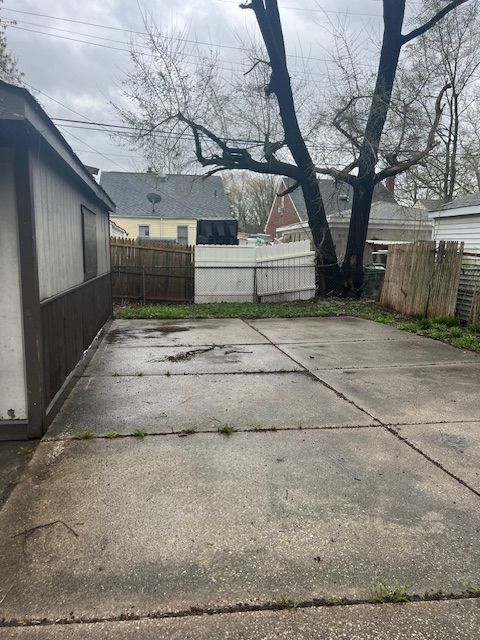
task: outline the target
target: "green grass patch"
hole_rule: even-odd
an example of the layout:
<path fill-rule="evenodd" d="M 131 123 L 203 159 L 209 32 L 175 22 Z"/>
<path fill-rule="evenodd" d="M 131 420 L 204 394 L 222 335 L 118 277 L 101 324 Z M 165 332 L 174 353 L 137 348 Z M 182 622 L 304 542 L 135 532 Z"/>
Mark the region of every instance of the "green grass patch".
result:
<path fill-rule="evenodd" d="M 387 603 L 388 602 L 392 603 L 409 602 L 410 598 L 407 592 L 411 585 L 396 583 L 392 585 L 389 585 L 384 582 L 380 582 L 375 588 L 371 600 L 375 604 Z"/>
<path fill-rule="evenodd" d="M 104 436 L 108 439 L 115 439 L 119 437 L 119 436 L 118 432 L 112 431 L 110 432 L 109 432 Z"/>
<path fill-rule="evenodd" d="M 134 431 L 133 431 L 131 435 L 134 437 L 139 438 L 144 438 L 146 435 L 146 430 L 142 428 L 138 428 Z"/>
<path fill-rule="evenodd" d="M 235 427 L 234 426 L 229 424 L 226 424 L 218 428 L 217 431 L 221 434 L 226 435 L 230 435 L 236 431 Z"/>
<path fill-rule="evenodd" d="M 79 439 L 84 440 L 93 439 L 95 436 L 94 432 L 87 430 L 77 434 L 76 438 Z"/>
<path fill-rule="evenodd" d="M 480 352 L 480 323 L 468 326 L 461 326 L 456 318 L 410 318 L 384 308 L 374 302 L 367 300 L 354 300 L 338 298 L 325 298 L 308 301 L 277 303 L 214 303 L 183 305 L 117 306 L 115 312 L 116 317 L 126 319 L 215 319 L 238 318 L 248 319 L 267 318 L 334 317 L 346 316 L 363 318 L 392 326 L 400 330 L 442 341 L 458 348 Z"/>

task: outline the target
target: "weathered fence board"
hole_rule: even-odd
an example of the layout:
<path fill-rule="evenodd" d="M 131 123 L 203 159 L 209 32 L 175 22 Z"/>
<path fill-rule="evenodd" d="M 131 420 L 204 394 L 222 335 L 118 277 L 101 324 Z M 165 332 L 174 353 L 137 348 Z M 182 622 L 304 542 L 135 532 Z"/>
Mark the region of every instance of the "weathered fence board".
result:
<path fill-rule="evenodd" d="M 456 309 L 456 314 L 459 319 L 465 322 L 476 323 L 480 322 L 480 255 L 468 255 L 464 260 L 461 270 L 459 281 Z"/>
<path fill-rule="evenodd" d="M 456 305 L 463 251 L 463 243 L 451 242 L 440 242 L 437 249 L 436 241 L 424 241 L 406 244 L 389 246 L 386 272 L 380 299 L 381 304 L 407 315 L 430 317 L 449 317 L 455 314 Z"/>
<path fill-rule="evenodd" d="M 140 239 L 132 240 L 117 238 L 111 238 L 111 256 L 112 294 L 114 299 L 133 300 L 159 302 L 193 302 L 193 247 Z"/>

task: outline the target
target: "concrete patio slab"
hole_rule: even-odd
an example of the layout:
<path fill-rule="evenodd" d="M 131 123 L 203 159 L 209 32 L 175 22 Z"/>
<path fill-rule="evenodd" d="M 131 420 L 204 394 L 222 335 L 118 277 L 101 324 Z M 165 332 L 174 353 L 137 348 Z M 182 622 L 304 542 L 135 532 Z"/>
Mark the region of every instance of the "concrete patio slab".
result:
<path fill-rule="evenodd" d="M 395 369 L 388 367 L 367 370 L 317 371 L 315 375 L 352 400 L 360 407 L 385 423 L 395 424 L 428 423 L 456 421 L 468 421 L 480 415 L 480 365 L 465 363 L 456 365 L 420 366 Z"/>
<path fill-rule="evenodd" d="M 260 344 L 269 342 L 241 319 L 202 319 L 198 320 L 114 320 L 105 342 L 113 345 L 138 347 L 143 346 L 178 346 Z"/>
<path fill-rule="evenodd" d="M 242 374 L 234 375 L 114 377 L 110 378 L 82 378 L 78 383 L 49 429 L 48 437 L 68 436 L 88 430 L 100 435 L 113 431 L 127 435 L 140 427 L 151 433 L 167 433 L 190 429 L 198 431 L 214 430 L 227 423 L 238 429 L 271 428 L 301 428 L 367 425 L 376 423 L 372 418 L 338 396 L 308 374 L 299 372 L 276 374 Z"/>
<path fill-rule="evenodd" d="M 301 367 L 272 345 L 253 345 L 244 345 L 175 347 L 138 347 L 133 352 L 131 348 L 105 345 L 99 348 L 83 375 L 114 376 L 123 375 L 134 376 L 166 374 L 185 374 L 228 373 L 279 371 L 297 371 Z"/>
<path fill-rule="evenodd" d="M 281 344 L 311 343 L 366 340 L 370 341 L 389 340 L 411 340 L 411 334 L 391 327 L 368 320 L 351 317 L 329 317 L 327 318 L 296 318 L 262 319 L 247 321 L 250 325 L 259 331 L 274 343 Z"/>
<path fill-rule="evenodd" d="M 0 507 L 6 499 L 13 487 L 18 481 L 33 454 L 38 441 L 35 440 L 31 441 L 0 442 Z"/>
<path fill-rule="evenodd" d="M 408 340 L 381 340 L 373 345 L 370 341 L 350 342 L 339 342 L 291 345 L 282 345 L 282 350 L 309 370 L 356 368 L 393 367 L 412 366 L 426 364 L 433 364 L 467 362 L 480 363 L 480 355 L 467 351 L 463 351 L 442 343 L 425 338 L 412 338 Z"/>
<path fill-rule="evenodd" d="M 142 616 L 156 612 L 179 612 L 193 607 L 230 606 L 234 603 L 271 602 L 282 596 L 300 600 L 324 596 L 369 597 L 378 582 L 411 584 L 409 592 L 423 594 L 426 590 L 463 591 L 465 584 L 478 578 L 479 561 L 478 528 L 480 505 L 477 497 L 383 428 L 232 434 L 199 434 L 186 438 L 171 436 L 136 439 L 53 442 L 41 444 L 22 480 L 0 513 L 0 538 L 4 543 L 0 562 L 0 592 L 2 596 L 0 618 L 22 620 L 90 617 L 101 618 L 131 613 Z"/>
<path fill-rule="evenodd" d="M 134 640 L 194 640 L 319 640 L 473 640 L 477 637 L 480 626 L 480 600 L 460 600 L 440 602 L 422 602 L 405 604 L 365 605 L 303 609 L 295 611 L 268 611 L 195 616 L 155 620 L 58 625 L 0 629 L 0 640 Z"/>
<path fill-rule="evenodd" d="M 430 425 L 413 425 L 396 427 L 396 431 L 409 442 L 437 462 L 445 469 L 459 478 L 480 493 L 480 422 L 472 422 L 468 423 L 446 423 Z"/>

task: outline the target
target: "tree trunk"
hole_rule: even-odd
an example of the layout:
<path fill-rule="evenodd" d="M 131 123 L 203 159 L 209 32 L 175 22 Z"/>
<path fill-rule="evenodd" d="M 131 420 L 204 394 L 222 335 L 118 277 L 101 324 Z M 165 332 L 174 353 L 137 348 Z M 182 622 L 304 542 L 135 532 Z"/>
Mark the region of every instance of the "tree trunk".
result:
<path fill-rule="evenodd" d="M 373 196 L 373 183 L 370 179 L 365 181 L 357 181 L 354 186 L 352 210 L 347 247 L 342 267 L 342 284 L 344 295 L 351 296 L 359 296 L 362 290 L 364 273 L 363 268 L 363 258 L 367 237 L 370 212 Z M 355 210 L 355 216 L 352 214 Z"/>
<path fill-rule="evenodd" d="M 342 283 L 344 296 L 360 296 L 363 283 L 363 258 L 367 234 L 370 211 L 375 183 L 375 174 L 379 147 L 388 112 L 402 44 L 402 30 L 406 0 L 384 0 L 384 32 L 375 88 L 363 139 L 359 154 L 358 176 L 354 184 L 354 195 L 346 251 L 342 267 Z"/>
<path fill-rule="evenodd" d="M 338 263 L 331 233 L 325 213 L 322 200 L 318 181 L 315 174 L 309 174 L 301 184 L 308 216 L 309 225 L 316 250 L 317 279 L 317 293 L 329 293 L 335 291 L 339 291 L 340 275 L 340 269 Z"/>
<path fill-rule="evenodd" d="M 276 95 L 285 135 L 285 142 L 291 153 L 299 170 L 300 176 L 299 182 L 302 188 L 308 215 L 308 221 L 317 254 L 318 272 L 322 271 L 317 280 L 320 285 L 317 289 L 319 293 L 327 293 L 334 290 L 338 291 L 340 286 L 340 271 L 315 171 L 315 166 L 300 129 L 297 117 L 286 57 L 283 34 L 277 0 L 265 0 L 265 6 L 256 0 L 252 0 L 251 5 L 255 13 L 270 60 L 271 72 L 270 82 L 266 89 L 267 95 L 272 93 Z"/>

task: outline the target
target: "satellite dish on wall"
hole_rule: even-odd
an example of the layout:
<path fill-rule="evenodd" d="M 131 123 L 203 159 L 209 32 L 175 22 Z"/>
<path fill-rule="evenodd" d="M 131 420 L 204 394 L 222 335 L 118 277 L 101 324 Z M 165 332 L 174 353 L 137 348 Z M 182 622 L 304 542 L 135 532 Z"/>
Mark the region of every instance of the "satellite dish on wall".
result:
<path fill-rule="evenodd" d="M 162 199 L 161 195 L 154 193 L 149 193 L 147 194 L 147 198 L 152 204 L 152 213 L 155 213 L 155 204 L 160 203 Z"/>

